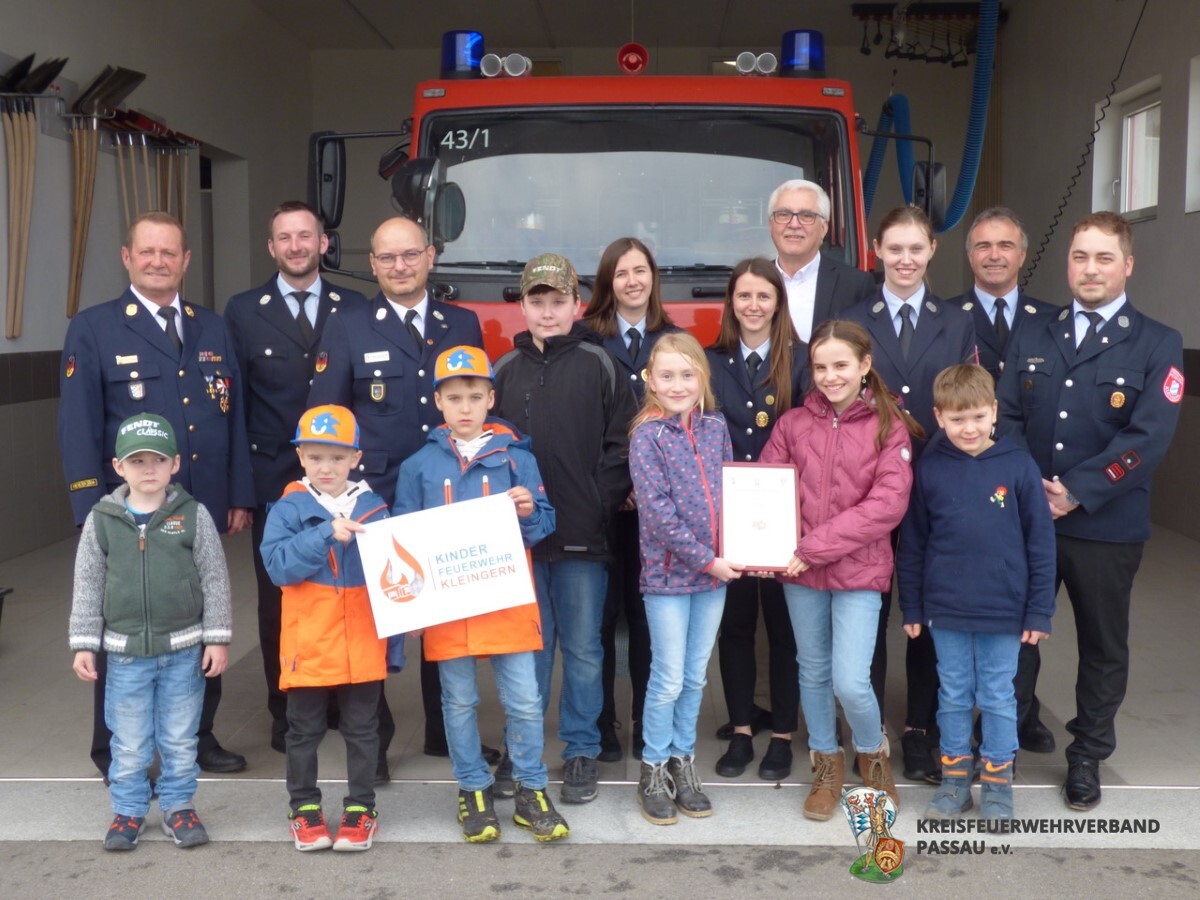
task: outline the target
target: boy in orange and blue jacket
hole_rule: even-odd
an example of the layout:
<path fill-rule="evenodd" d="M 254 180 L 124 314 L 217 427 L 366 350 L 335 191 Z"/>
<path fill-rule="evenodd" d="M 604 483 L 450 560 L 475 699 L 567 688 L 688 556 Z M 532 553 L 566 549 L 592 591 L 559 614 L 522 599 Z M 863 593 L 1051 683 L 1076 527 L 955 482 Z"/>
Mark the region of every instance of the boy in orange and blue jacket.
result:
<path fill-rule="evenodd" d="M 425 657 L 439 664 L 446 735 L 455 776 L 459 784 L 458 817 L 466 841 L 492 841 L 501 835 L 494 807 L 493 778 L 481 754 L 476 710 L 479 700 L 476 672 L 476 658 L 490 656 L 499 695 L 507 716 L 506 742 L 516 782 L 514 823 L 531 830 L 537 841 L 559 840 L 570 831 L 545 792 L 548 776 L 543 759 L 544 723 L 533 654 L 543 647 L 537 603 L 531 603 L 429 627 L 424 632 Z M 503 491 L 514 501 L 523 540 L 528 548 L 555 531 L 555 517 L 528 442 L 507 423 L 487 415 L 495 400 L 492 368 L 483 350 L 459 345 L 438 356 L 434 375 L 435 401 L 447 424 L 432 431 L 425 446 L 402 464 L 396 485 L 394 513 L 399 515 Z"/>
<path fill-rule="evenodd" d="M 294 441 L 306 476 L 287 486 L 281 499 L 270 508 L 260 549 L 269 576 L 282 589 L 281 662 L 280 688 L 287 693 L 287 785 L 291 802 L 290 827 L 297 850 L 367 850 L 377 830 L 374 785 L 379 743 L 377 710 L 386 673 L 386 640 L 377 636 L 355 537 L 365 523 L 387 517 L 387 503 L 363 481 L 348 481 L 361 456 L 358 425 L 352 413 L 342 406 L 329 405 L 312 408 L 302 415 Z M 317 778 L 317 749 L 327 729 L 327 709 L 331 695 L 336 695 L 340 712 L 338 727 L 346 744 L 348 791 L 336 842 L 332 839 L 323 816 Z"/>

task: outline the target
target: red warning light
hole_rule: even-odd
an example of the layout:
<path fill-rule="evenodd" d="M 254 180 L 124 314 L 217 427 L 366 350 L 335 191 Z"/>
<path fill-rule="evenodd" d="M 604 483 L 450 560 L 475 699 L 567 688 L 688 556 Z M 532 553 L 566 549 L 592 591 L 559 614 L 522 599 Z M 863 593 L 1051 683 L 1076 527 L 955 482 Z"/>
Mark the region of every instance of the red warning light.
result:
<path fill-rule="evenodd" d="M 639 74 L 645 70 L 648 64 L 648 52 L 644 46 L 638 43 L 632 42 L 624 45 L 618 50 L 618 64 L 622 72 L 633 75 Z"/>

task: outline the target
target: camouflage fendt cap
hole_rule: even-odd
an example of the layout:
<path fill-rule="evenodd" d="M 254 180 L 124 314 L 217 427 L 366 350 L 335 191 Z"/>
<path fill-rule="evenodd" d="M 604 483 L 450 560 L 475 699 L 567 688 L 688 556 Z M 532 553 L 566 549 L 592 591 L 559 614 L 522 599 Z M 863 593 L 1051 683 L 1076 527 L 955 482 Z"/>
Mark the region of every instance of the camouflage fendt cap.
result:
<path fill-rule="evenodd" d="M 522 297 L 538 286 L 545 286 L 573 295 L 578 295 L 578 278 L 570 261 L 558 254 L 546 253 L 537 256 L 528 261 L 523 270 L 520 286 Z"/>

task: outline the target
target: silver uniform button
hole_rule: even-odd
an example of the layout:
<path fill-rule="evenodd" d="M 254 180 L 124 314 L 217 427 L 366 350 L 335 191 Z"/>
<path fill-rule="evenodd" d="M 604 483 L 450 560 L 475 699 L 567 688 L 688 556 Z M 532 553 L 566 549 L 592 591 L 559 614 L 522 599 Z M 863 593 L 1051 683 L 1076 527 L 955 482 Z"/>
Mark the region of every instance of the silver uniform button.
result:
<path fill-rule="evenodd" d="M 257 444 L 252 443 L 249 448 L 253 451 L 257 451 Z"/>
<path fill-rule="evenodd" d="M 1032 372 L 1036 371 L 1036 365 L 1032 364 L 1031 363 L 1028 367 L 1028 371 Z"/>
<path fill-rule="evenodd" d="M 1003 371 L 1005 367 L 1005 363 L 1004 361 L 1000 361 L 998 367 L 1001 372 Z"/>
<path fill-rule="evenodd" d="M 747 401 L 746 405 L 747 407 L 752 409 L 754 404 L 753 405 L 753 401 Z"/>
<path fill-rule="evenodd" d="M 747 461 L 753 461 L 753 458 L 751 454 L 746 454 L 745 459 Z"/>
<path fill-rule="evenodd" d="M 1069 379 L 1066 379 L 1064 383 L 1065 387 L 1069 387 L 1068 388 L 1073 386 L 1073 380 L 1068 378 Z"/>
<path fill-rule="evenodd" d="M 1067 411 L 1063 410 L 1064 411 L 1060 411 L 1059 415 L 1060 419 L 1064 419 L 1068 418 L 1068 414 Z"/>
<path fill-rule="evenodd" d="M 1055 444 L 1055 451 L 1059 451 L 1063 450 L 1064 445 L 1060 442 Z"/>
<path fill-rule="evenodd" d="M 910 388 L 908 385 L 904 385 L 903 387 L 902 385 L 901 391 L 904 395 L 910 393 Z"/>
<path fill-rule="evenodd" d="M 271 348 L 267 348 L 264 352 L 266 356 L 270 356 L 273 354 L 273 350 Z"/>
<path fill-rule="evenodd" d="M 752 428 L 747 428 L 746 430 L 746 434 L 749 435 L 753 435 L 753 432 L 754 433 Z"/>
<path fill-rule="evenodd" d="M 420 377 L 424 377 L 425 375 L 425 370 L 421 369 L 419 370 L 418 371 L 418 376 Z"/>
<path fill-rule="evenodd" d="M 365 470 L 365 464 L 361 464 L 357 467 L 360 472 L 364 472 Z"/>
<path fill-rule="evenodd" d="M 381 370 L 376 369 L 373 373 L 375 377 L 381 377 Z"/>
<path fill-rule="evenodd" d="M 422 426 L 422 431 L 426 433 L 429 431 L 429 427 L 427 424 L 423 425 Z"/>
<path fill-rule="evenodd" d="M 1125 384 L 1125 379 L 1122 377 L 1118 377 L 1116 380 L 1116 384 L 1120 386 Z"/>
<path fill-rule="evenodd" d="M 630 375 L 630 380 L 636 382 L 638 378 L 638 377 L 636 373 Z"/>
<path fill-rule="evenodd" d="M 422 396 L 421 398 L 420 396 L 420 403 L 424 405 L 425 404 L 427 404 L 427 397 Z"/>

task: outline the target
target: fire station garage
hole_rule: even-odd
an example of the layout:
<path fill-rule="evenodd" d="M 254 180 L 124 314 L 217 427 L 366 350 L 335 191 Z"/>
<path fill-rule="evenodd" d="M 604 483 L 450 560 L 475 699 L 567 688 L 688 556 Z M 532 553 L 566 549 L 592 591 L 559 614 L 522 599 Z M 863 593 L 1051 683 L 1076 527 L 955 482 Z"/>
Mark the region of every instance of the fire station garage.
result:
<path fill-rule="evenodd" d="M 1200 307 L 1193 255 L 1200 246 L 1200 31 L 1195 0 L 1025 0 L 899 3 L 783 3 L 766 0 L 521 0 L 424 4 L 380 0 L 0 1 L 0 105 L 3 129 L 0 242 L 6 321 L 0 356 L 0 670 L 0 895 L 63 896 L 87 881 L 90 896 L 162 893 L 163 873 L 182 896 L 348 888 L 404 897 L 452 890 L 783 894 L 805 877 L 834 885 L 867 847 L 864 829 L 800 815 L 813 775 L 802 713 L 786 778 L 759 777 L 772 728 L 755 720 L 754 761 L 735 777 L 717 775 L 729 714 L 715 648 L 699 713 L 694 763 L 716 815 L 657 828 L 639 814 L 627 625 L 616 624 L 614 761 L 598 762 L 598 799 L 559 807 L 572 833 L 552 848 L 536 847 L 497 800 L 503 837 L 495 849 L 462 846 L 450 759 L 429 754 L 418 639 L 407 639 L 407 664 L 384 683 L 397 731 L 381 762 L 377 848 L 396 865 L 312 872 L 291 857 L 281 721 L 268 709 L 252 527 L 222 536 L 232 587 L 233 636 L 213 731 L 226 755 L 201 775 L 196 801 L 212 841 L 202 866 L 184 866 L 156 826 L 143 839 L 154 869 L 134 869 L 101 849 L 112 808 L 92 748 L 93 688 L 75 676 L 67 640 L 82 497 L 112 473 L 78 474 L 72 461 L 115 390 L 132 411 L 158 412 L 117 332 L 98 333 L 95 364 L 70 345 L 69 325 L 131 287 L 123 250 L 131 221 L 159 209 L 184 222 L 190 259 L 182 273 L 183 331 L 224 314 L 232 296 L 255 290 L 267 306 L 278 270 L 268 224 L 283 201 L 304 200 L 323 214 L 329 243 L 320 264 L 326 290 L 376 295 L 372 232 L 400 212 L 422 219 L 437 254 L 427 284 L 435 299 L 474 310 L 493 360 L 509 350 L 521 329 L 521 267 L 537 253 L 562 253 L 574 262 L 586 307 L 605 246 L 626 235 L 654 249 L 665 311 L 707 345 L 716 339 L 731 267 L 748 256 L 773 260 L 771 191 L 790 179 L 817 181 L 829 197 L 821 256 L 885 279 L 875 233 L 889 211 L 912 203 L 931 215 L 937 246 L 924 280 L 933 316 L 952 302 L 973 314 L 981 363 L 997 333 L 1026 351 L 1008 358 L 1012 409 L 1036 415 L 1042 380 L 1054 378 L 1054 341 L 1071 365 L 1076 223 L 1095 212 L 1119 213 L 1132 227 L 1124 309 L 1094 335 L 1101 344 L 1135 341 L 1163 366 L 1093 366 L 1073 389 L 1093 393 L 1091 412 L 1057 412 L 1047 459 L 1084 435 L 1106 433 L 1073 488 L 1096 533 L 1081 534 L 1101 559 L 1145 540 L 1129 603 L 1128 666 L 1111 657 L 1081 675 L 1080 658 L 1123 627 L 1119 610 L 1079 640 L 1075 606 L 1062 588 L 1035 684 L 1043 732 L 1022 735 L 1013 778 L 1018 828 L 990 832 L 971 810 L 960 833 L 938 833 L 924 816 L 937 780 L 904 777 L 901 746 L 912 719 L 900 606 L 892 602 L 882 714 L 899 796 L 889 833 L 903 846 L 903 877 L 932 895 L 956 887 L 1002 897 L 1039 889 L 1070 896 L 1097 877 L 1143 896 L 1165 896 L 1196 882 L 1200 794 L 1200 659 L 1192 603 L 1200 573 L 1200 400 Z M 1019 271 L 1015 331 L 974 298 L 972 222 L 994 206 L 1014 212 L 1024 238 L 1006 257 Z M 1115 748 L 1098 754 L 1103 802 L 1072 805 L 1063 785 L 1087 724 L 1076 710 L 1099 686 L 1115 712 Z M 229 381 L 231 360 L 201 347 L 198 401 L 221 407 L 221 427 L 243 440 L 245 411 L 228 404 L 255 386 Z M 254 429 L 219 472 L 236 495 L 262 439 L 290 454 L 291 431 L 258 438 Z M 544 729 L 549 795 L 558 800 L 562 776 L 558 671 Z M 344 744 L 332 730 L 319 751 L 328 815 L 345 789 Z M 504 715 L 483 664 L 479 725 L 484 746 L 504 746 Z M 757 706 L 769 707 L 765 624 L 759 622 Z M 1097 511 L 1113 497 L 1141 498 L 1118 517 Z M 433 405 L 414 382 L 400 403 Z M 82 394 L 68 390 L 89 377 L 107 385 Z M 850 752 L 844 788 L 861 786 Z M 983 573 L 966 572 L 960 588 L 968 596 Z M 312 344 L 315 371 L 330 363 Z"/>

